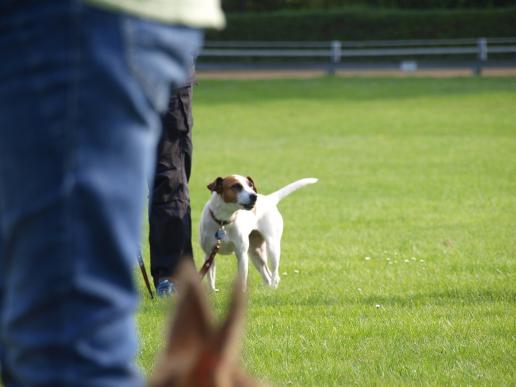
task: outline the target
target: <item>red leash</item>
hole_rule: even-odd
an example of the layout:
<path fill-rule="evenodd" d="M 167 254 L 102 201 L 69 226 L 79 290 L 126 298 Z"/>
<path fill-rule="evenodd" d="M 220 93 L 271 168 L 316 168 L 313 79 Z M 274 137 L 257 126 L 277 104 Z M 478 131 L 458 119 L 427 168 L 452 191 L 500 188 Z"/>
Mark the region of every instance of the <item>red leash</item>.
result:
<path fill-rule="evenodd" d="M 199 272 L 201 279 L 203 278 L 211 267 L 213 265 L 215 256 L 219 250 L 220 249 L 221 241 L 222 240 L 218 239 L 215 245 L 211 251 L 209 256 L 207 260 L 204 263 Z"/>
<path fill-rule="evenodd" d="M 210 208 L 209 212 L 213 220 L 219 225 L 219 229 L 215 232 L 216 244 L 212 249 L 208 258 L 204 263 L 199 272 L 201 279 L 204 277 L 213 264 L 215 256 L 219 250 L 221 246 L 221 242 L 226 234 L 225 230 L 225 226 L 233 222 L 233 220 L 229 220 L 223 221 L 216 218 L 212 210 Z"/>

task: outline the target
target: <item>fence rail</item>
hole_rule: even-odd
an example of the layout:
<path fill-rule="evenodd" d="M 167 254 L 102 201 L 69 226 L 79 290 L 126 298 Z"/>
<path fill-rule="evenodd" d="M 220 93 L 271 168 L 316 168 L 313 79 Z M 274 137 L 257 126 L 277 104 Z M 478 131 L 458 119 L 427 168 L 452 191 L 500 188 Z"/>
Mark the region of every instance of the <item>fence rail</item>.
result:
<path fill-rule="evenodd" d="M 246 58 L 248 62 L 254 58 L 298 58 L 302 59 L 311 58 L 327 58 L 328 72 L 335 72 L 339 65 L 348 58 L 387 58 L 391 57 L 406 58 L 437 56 L 448 57 L 467 56 L 470 60 L 474 73 L 480 74 L 483 66 L 492 55 L 507 54 L 516 54 L 516 37 L 505 37 L 503 38 L 451 39 L 435 40 L 401 40 L 379 41 L 345 41 L 335 40 L 327 42 L 294 42 L 290 41 L 262 42 L 258 41 L 248 42 L 241 41 L 217 42 L 207 42 L 200 55 L 204 58 Z"/>

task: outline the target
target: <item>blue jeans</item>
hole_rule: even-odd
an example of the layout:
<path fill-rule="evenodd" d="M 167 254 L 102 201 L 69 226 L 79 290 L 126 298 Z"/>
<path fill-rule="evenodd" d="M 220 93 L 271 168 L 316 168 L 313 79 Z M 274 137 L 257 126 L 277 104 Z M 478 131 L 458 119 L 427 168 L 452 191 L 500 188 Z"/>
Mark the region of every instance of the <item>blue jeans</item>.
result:
<path fill-rule="evenodd" d="M 192 51 L 198 49 L 202 38 L 198 30 L 152 22 L 87 6 L 76 0 L 19 2 L 0 0 L 0 170 L 0 367 L 5 386 L 58 386 L 136 386 L 144 383 L 135 366 L 137 343 L 134 315 L 138 297 L 133 278 L 145 197 L 146 177 L 152 174 L 156 147 L 161 127 L 159 114 L 165 110 L 171 86 L 185 83 L 191 64 Z"/>

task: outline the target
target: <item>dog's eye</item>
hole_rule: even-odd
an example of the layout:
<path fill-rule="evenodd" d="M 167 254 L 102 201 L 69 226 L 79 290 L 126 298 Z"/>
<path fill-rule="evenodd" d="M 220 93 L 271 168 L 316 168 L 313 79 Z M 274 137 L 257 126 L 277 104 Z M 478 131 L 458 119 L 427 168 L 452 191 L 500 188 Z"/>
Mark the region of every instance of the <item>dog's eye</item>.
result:
<path fill-rule="evenodd" d="M 232 186 L 231 188 L 235 190 L 238 190 L 239 191 L 243 189 L 243 186 L 239 183 L 237 183 L 233 185 Z"/>

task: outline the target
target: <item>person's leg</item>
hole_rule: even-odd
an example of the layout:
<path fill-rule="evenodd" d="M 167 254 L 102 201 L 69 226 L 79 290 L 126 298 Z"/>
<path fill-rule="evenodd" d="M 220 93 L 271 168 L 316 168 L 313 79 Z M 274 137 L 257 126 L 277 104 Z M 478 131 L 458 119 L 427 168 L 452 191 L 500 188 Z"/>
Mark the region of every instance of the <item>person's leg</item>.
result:
<path fill-rule="evenodd" d="M 180 260 L 184 258 L 192 259 L 193 255 L 191 237 L 191 226 L 190 203 L 188 184 L 191 171 L 192 149 L 191 133 L 193 124 L 192 109 L 192 85 L 172 90 L 167 112 L 162 118 L 163 132 L 158 147 L 156 168 L 149 206 L 149 236 L 151 272 L 156 286 L 161 278 L 168 278 L 174 274 Z"/>
<path fill-rule="evenodd" d="M 2 59 L 0 71 L 0 239 L 3 245 L 0 254 L 2 286 L 0 325 L 1 367 L 5 385 L 135 386 L 143 384 L 134 364 L 137 347 L 134 315 L 137 299 L 133 278 L 144 200 L 145 178 L 151 172 L 160 126 L 158 111 L 164 111 L 168 97 L 168 84 L 184 82 L 189 66 L 187 47 L 199 45 L 201 36 L 197 31 L 148 22 L 87 7 L 78 2 L 35 1 L 31 6 L 10 2 L 8 6 L 0 6 L 0 51 Z"/>
<path fill-rule="evenodd" d="M 2 226 L 0 222 L 0 323 L 2 320 L 3 311 L 2 304 L 3 306 L 4 288 L 5 281 L 4 276 L 5 271 L 2 265 L 3 247 L 2 230 Z M 6 368 L 2 368 L 2 364 L 4 363 L 4 357 L 5 353 L 4 346 L 1 340 L 0 341 L 0 386 L 2 381 L 6 384 L 11 383 L 11 378 L 8 372 Z M 1 199 L 1 194 L 0 197 L 0 212 L 2 208 Z"/>

